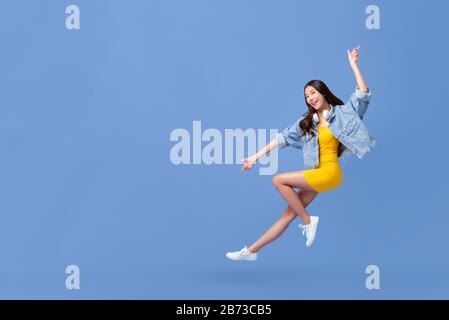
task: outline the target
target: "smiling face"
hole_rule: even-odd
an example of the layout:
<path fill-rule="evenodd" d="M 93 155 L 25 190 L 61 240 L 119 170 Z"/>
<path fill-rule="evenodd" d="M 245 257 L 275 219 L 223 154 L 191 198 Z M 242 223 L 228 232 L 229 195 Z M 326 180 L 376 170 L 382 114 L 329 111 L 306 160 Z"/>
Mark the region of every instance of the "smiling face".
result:
<path fill-rule="evenodd" d="M 326 101 L 325 97 L 317 90 L 312 86 L 306 86 L 304 94 L 305 94 L 305 98 L 308 104 L 314 108 L 315 110 L 319 110 L 322 109 Z"/>

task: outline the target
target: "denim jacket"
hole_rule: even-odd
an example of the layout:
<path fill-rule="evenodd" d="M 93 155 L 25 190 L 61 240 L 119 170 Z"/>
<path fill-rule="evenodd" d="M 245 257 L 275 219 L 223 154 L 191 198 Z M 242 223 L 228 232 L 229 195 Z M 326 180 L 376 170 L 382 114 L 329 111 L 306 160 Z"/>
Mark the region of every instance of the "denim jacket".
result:
<path fill-rule="evenodd" d="M 371 89 L 366 93 L 356 87 L 355 91 L 344 105 L 331 106 L 327 119 L 330 130 L 339 141 L 338 153 L 340 157 L 350 153 L 355 154 L 360 160 L 375 144 L 375 140 L 370 134 L 363 120 L 365 114 L 371 98 Z M 292 124 L 277 134 L 276 137 L 279 150 L 289 146 L 299 149 L 303 151 L 304 165 L 305 169 L 312 169 L 319 165 L 319 155 L 318 128 L 316 123 L 312 120 L 312 129 L 316 135 L 312 137 L 307 132 L 305 136 L 300 136 L 301 130 L 298 123 L 307 115 L 304 114 Z"/>

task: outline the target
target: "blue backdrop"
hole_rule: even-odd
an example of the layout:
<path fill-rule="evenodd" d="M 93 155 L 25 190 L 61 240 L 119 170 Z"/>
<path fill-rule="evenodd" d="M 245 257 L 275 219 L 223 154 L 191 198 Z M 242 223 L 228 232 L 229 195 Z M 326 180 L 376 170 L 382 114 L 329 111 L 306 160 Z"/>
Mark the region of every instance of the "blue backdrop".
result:
<path fill-rule="evenodd" d="M 0 4 L 0 131 L 0 298 L 76 299 L 81 298 L 193 299 L 197 298 L 300 299 L 323 298 L 449 298 L 448 213 L 447 120 L 449 114 L 445 97 L 448 69 L 447 16 L 449 8 L 447 1 L 417 1 L 247 0 L 208 1 L 204 0 L 95 0 L 49 1 L 3 0 Z M 279 239 L 261 250 L 257 263 L 228 261 L 224 253 L 252 243 L 278 218 L 287 205 L 271 184 L 272 175 L 260 175 L 258 165 L 249 171 L 240 172 L 241 164 L 207 164 L 175 165 L 170 160 L 170 133 L 180 127 L 192 132 L 192 121 L 199 120 L 205 128 L 266 128 L 283 129 L 306 111 L 302 89 L 310 79 L 321 79 L 345 102 L 356 87 L 355 79 L 347 61 L 346 50 L 361 44 L 359 65 L 374 95 L 364 120 L 377 143 L 374 151 L 360 160 L 352 155 L 342 164 L 345 180 L 339 189 L 318 195 L 307 211 L 321 217 L 315 245 L 308 249 L 295 221 Z M 286 148 L 280 152 L 278 173 L 303 169 L 302 155 L 298 149 Z M 381 290 L 368 290 L 365 285 L 367 265 L 379 266 Z M 80 270 L 80 290 L 68 290 L 65 285 L 67 265 L 77 265 Z M 80 8 L 81 29 L 66 29 L 66 6 L 73 4 Z M 365 27 L 367 5 L 379 6 L 381 30 L 370 30 Z"/>

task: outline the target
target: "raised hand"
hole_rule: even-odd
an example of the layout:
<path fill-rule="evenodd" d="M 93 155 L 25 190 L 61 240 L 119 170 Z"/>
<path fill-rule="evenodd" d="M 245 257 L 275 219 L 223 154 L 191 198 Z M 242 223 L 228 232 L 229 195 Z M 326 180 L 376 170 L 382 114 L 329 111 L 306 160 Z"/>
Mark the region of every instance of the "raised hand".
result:
<path fill-rule="evenodd" d="M 359 55 L 359 51 L 360 45 L 358 47 L 354 48 L 353 48 L 351 52 L 348 49 L 347 51 L 348 57 L 348 61 L 349 59 L 350 64 L 353 64 L 358 62 Z"/>

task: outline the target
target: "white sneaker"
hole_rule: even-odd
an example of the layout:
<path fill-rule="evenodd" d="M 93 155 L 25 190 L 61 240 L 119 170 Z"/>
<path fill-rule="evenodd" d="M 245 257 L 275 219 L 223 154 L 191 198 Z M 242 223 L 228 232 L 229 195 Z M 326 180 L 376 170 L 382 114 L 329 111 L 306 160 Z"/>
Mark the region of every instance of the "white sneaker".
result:
<path fill-rule="evenodd" d="M 226 253 L 226 257 L 232 260 L 244 260 L 253 261 L 257 260 L 257 253 L 254 253 L 250 252 L 246 245 L 240 251 L 228 252 Z"/>
<path fill-rule="evenodd" d="M 309 247 L 311 246 L 314 240 L 316 233 L 319 217 L 315 216 L 310 216 L 311 220 L 309 224 L 305 225 L 299 224 L 299 228 L 303 230 L 302 235 L 306 234 L 307 241 L 306 242 L 306 246 Z"/>

